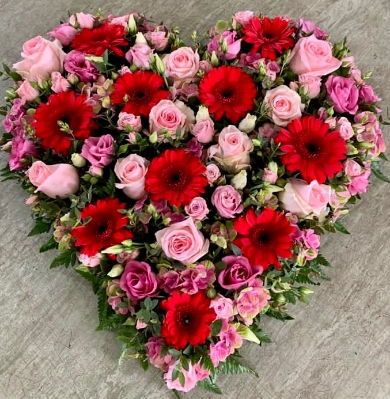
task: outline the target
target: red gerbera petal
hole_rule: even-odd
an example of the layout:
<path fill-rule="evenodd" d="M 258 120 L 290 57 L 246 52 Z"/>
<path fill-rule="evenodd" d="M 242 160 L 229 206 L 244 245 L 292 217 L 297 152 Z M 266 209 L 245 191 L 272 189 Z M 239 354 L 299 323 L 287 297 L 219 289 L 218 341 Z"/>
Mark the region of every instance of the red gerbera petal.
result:
<path fill-rule="evenodd" d="M 229 66 L 221 66 L 221 67 L 213 69 L 204 77 L 199 86 L 199 95 L 200 101 L 208 107 L 210 113 L 214 114 L 214 120 L 220 120 L 225 113 L 228 120 L 235 124 L 241 119 L 246 116 L 247 112 L 253 109 L 255 105 L 254 100 L 257 94 L 256 86 L 249 74 L 245 72 L 240 68 Z"/>
<path fill-rule="evenodd" d="M 138 71 L 134 73 L 127 73 L 117 79 L 116 83 L 114 85 L 114 91 L 112 94 L 111 99 L 114 104 L 125 104 L 123 111 L 137 116 L 142 115 L 148 117 L 152 107 L 162 100 L 168 98 L 169 94 L 168 90 L 161 89 L 164 83 L 163 77 L 150 71 Z"/>
<path fill-rule="evenodd" d="M 241 249 L 243 255 L 248 258 L 252 265 L 260 265 L 266 270 L 270 265 L 274 265 L 277 269 L 281 268 L 278 257 L 291 258 L 293 242 L 291 235 L 294 229 L 283 213 L 277 213 L 274 209 L 265 208 L 257 217 L 254 210 L 251 207 L 244 216 L 238 218 L 233 221 L 234 227 L 238 234 L 237 238 L 234 240 L 234 244 Z"/>
<path fill-rule="evenodd" d="M 120 243 L 125 240 L 133 238 L 133 234 L 125 228 L 128 222 L 128 217 L 118 212 L 118 211 L 125 208 L 126 204 L 120 204 L 117 198 L 108 198 L 102 200 L 98 200 L 96 205 L 90 204 L 81 210 L 81 219 L 83 223 L 88 218 L 87 224 L 72 228 L 71 235 L 76 238 L 75 246 L 82 246 L 81 253 L 90 256 L 94 256 L 101 250 Z"/>
<path fill-rule="evenodd" d="M 200 291 L 193 295 L 182 293 L 176 291 L 166 300 L 162 301 L 161 306 L 167 312 L 161 328 L 161 335 L 167 344 L 179 350 L 185 348 L 189 343 L 194 346 L 205 343 L 211 331 L 210 326 L 217 316 L 214 309 L 210 307 L 211 300 L 202 292 Z"/>
<path fill-rule="evenodd" d="M 329 125 L 318 119 L 313 116 L 305 116 L 291 122 L 286 129 L 281 129 L 275 139 L 275 143 L 281 144 L 280 148 L 285 154 L 279 156 L 289 172 L 294 172 L 299 171 L 304 179 L 309 183 L 314 180 L 321 184 L 325 182 L 327 178 L 332 178 L 343 169 L 342 161 L 346 158 L 347 148 L 345 141 L 337 131 L 329 131 Z"/>
<path fill-rule="evenodd" d="M 91 106 L 86 104 L 87 97 L 84 95 L 77 95 L 72 91 L 49 95 L 47 104 L 41 103 L 34 115 L 35 121 L 32 125 L 35 129 L 35 135 L 40 138 L 42 147 L 46 149 L 52 149 L 59 154 L 66 155 L 74 139 L 87 139 L 90 135 L 90 130 L 97 127 L 92 120 L 94 115 Z"/>
<path fill-rule="evenodd" d="M 177 149 L 173 150 L 168 150 L 152 160 L 148 168 L 146 175 L 145 191 L 149 193 L 153 201 L 164 199 L 172 206 L 188 205 L 192 199 L 205 192 L 208 181 L 205 175 L 206 168 L 200 160 L 192 154 L 186 153 L 184 149 Z"/>
<path fill-rule="evenodd" d="M 254 45 L 250 52 L 252 54 L 260 50 L 262 57 L 267 59 L 276 60 L 278 54 L 282 54 L 284 50 L 294 47 L 294 40 L 291 36 L 296 32 L 294 28 L 289 27 L 289 22 L 279 17 L 277 17 L 271 20 L 267 17 L 260 18 L 258 17 L 254 17 L 242 28 L 243 40 Z"/>
<path fill-rule="evenodd" d="M 106 23 L 94 29 L 83 28 L 77 36 L 72 40 L 72 48 L 83 52 L 87 54 L 92 54 L 98 56 L 102 56 L 106 50 L 110 50 L 120 57 L 124 57 L 124 51 L 118 47 L 124 47 L 128 45 L 126 38 L 125 40 L 126 30 L 122 25 L 112 24 Z"/>

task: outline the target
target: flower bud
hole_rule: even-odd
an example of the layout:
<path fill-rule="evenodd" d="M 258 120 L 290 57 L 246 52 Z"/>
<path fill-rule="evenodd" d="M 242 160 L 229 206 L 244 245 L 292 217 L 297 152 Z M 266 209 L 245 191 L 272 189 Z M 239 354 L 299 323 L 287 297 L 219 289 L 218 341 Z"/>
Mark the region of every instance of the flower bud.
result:
<path fill-rule="evenodd" d="M 158 139 L 158 135 L 156 131 L 154 131 L 149 137 L 149 142 L 153 144 L 155 144 L 156 143 Z"/>
<path fill-rule="evenodd" d="M 245 188 L 247 184 L 247 172 L 246 170 L 242 170 L 231 179 L 231 185 L 237 190 L 241 190 Z"/>
<path fill-rule="evenodd" d="M 156 53 L 154 56 L 154 58 L 157 72 L 160 74 L 164 74 L 165 72 L 165 68 L 164 64 L 161 59 Z"/>
<path fill-rule="evenodd" d="M 75 153 L 71 155 L 71 160 L 74 166 L 80 168 L 84 167 L 86 164 L 86 159 L 82 156 L 79 154 Z"/>
<path fill-rule="evenodd" d="M 214 299 L 217 295 L 217 293 L 214 287 L 213 288 L 212 286 L 207 289 L 206 294 L 209 299 Z"/>
<path fill-rule="evenodd" d="M 114 265 L 109 273 L 107 273 L 108 276 L 114 278 L 120 276 L 123 272 L 124 269 L 122 265 L 121 264 L 117 264 L 115 265 Z"/>
<path fill-rule="evenodd" d="M 137 25 L 135 19 L 133 15 L 130 15 L 128 23 L 128 30 L 132 35 L 136 33 L 137 33 Z"/>
<path fill-rule="evenodd" d="M 254 130 L 255 125 L 256 123 L 257 117 L 248 113 L 244 119 L 239 123 L 239 130 L 245 133 L 249 133 Z"/>
<path fill-rule="evenodd" d="M 218 67 L 219 63 L 219 60 L 214 50 L 212 53 L 211 59 L 211 63 L 214 67 Z"/>
<path fill-rule="evenodd" d="M 140 33 L 140 32 L 136 34 L 136 38 L 135 43 L 138 44 L 147 44 L 147 41 L 142 33 Z"/>
<path fill-rule="evenodd" d="M 198 110 L 198 111 L 196 115 L 196 121 L 199 122 L 203 120 L 207 120 L 211 118 L 210 117 L 209 112 L 207 107 L 203 105 L 201 105 Z"/>

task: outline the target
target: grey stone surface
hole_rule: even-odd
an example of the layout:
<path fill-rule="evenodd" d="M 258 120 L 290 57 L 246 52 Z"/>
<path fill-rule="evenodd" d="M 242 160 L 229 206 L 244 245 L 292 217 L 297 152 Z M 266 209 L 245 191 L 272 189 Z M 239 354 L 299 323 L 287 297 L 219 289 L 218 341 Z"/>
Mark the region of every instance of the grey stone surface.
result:
<path fill-rule="evenodd" d="M 389 224 L 390 186 L 373 178 L 369 192 L 343 221 L 351 232 L 350 236 L 333 235 L 325 238 L 323 251 L 335 267 L 329 272 L 333 280 L 316 289 L 309 305 L 300 305 L 290 308 L 295 320 L 287 323 L 265 320 L 264 327 L 275 343 L 262 347 L 246 344 L 243 353 L 247 360 L 259 373 L 260 379 L 245 375 L 221 378 L 220 384 L 224 391 L 223 398 L 280 399 L 390 399 L 390 299 Z M 144 374 L 135 360 L 126 361 L 120 369 L 117 365 L 121 345 L 110 332 L 96 332 L 97 315 L 95 298 L 88 284 L 70 270 L 49 270 L 48 266 L 54 254 L 38 254 L 39 247 L 45 237 L 25 238 L 33 223 L 24 202 L 26 196 L 18 186 L 9 182 L 0 185 L 0 399 L 103 399 L 174 398 L 165 388 L 158 372 L 152 369 Z M 374 71 L 372 83 L 382 98 L 385 115 L 390 98 L 390 33 L 390 0 L 303 0 L 223 1 L 189 0 L 185 2 L 170 0 L 145 1 L 61 0 L 0 0 L 0 59 L 10 64 L 18 60 L 23 42 L 52 28 L 71 11 L 95 12 L 99 8 L 120 15 L 128 11 L 142 11 L 155 20 L 178 25 L 187 39 L 193 30 L 203 31 L 218 19 L 226 19 L 234 12 L 245 9 L 260 10 L 267 15 L 286 14 L 296 18 L 300 16 L 313 20 L 331 33 L 334 40 L 348 36 L 350 46 L 361 69 Z M 187 398 L 211 398 L 215 396 L 196 389 Z M 0 166 L 5 164 L 5 157 L 0 154 Z M 8 84 L 1 82 L 1 94 Z M 390 175 L 389 165 L 383 169 Z"/>

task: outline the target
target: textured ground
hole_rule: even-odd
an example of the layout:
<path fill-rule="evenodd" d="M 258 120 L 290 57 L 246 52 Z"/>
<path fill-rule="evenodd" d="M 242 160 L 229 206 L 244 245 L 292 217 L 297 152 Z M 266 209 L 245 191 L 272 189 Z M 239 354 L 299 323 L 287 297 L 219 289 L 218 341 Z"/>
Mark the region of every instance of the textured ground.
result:
<path fill-rule="evenodd" d="M 259 379 L 243 375 L 219 379 L 226 398 L 275 399 L 390 399 L 390 297 L 389 224 L 390 186 L 373 178 L 369 193 L 343 222 L 352 234 L 348 236 L 335 235 L 325 239 L 324 252 L 335 266 L 330 272 L 333 281 L 318 288 L 309 305 L 300 305 L 291 310 L 296 320 L 285 324 L 270 320 L 264 321 L 264 327 L 275 342 L 265 347 L 245 346 L 243 354 L 260 375 Z M 95 331 L 97 320 L 95 299 L 87 283 L 70 270 L 49 271 L 48 266 L 54 254 L 38 254 L 43 237 L 25 238 L 32 225 L 28 208 L 24 206 L 25 193 L 13 183 L 3 183 L 0 191 L 0 399 L 109 399 L 174 398 L 166 389 L 156 370 L 143 373 L 135 361 L 128 361 L 120 368 L 116 365 L 121 346 L 112 333 Z M 0 59 L 10 64 L 18 60 L 23 41 L 51 29 L 71 11 L 95 12 L 100 5 L 104 12 L 120 14 L 135 10 L 143 11 L 155 20 L 179 25 L 186 38 L 195 29 L 202 31 L 219 19 L 226 19 L 234 12 L 244 9 L 259 10 L 260 2 L 227 0 L 178 2 L 173 0 L 139 1 L 36 0 L 28 3 L 24 0 L 0 0 Z M 346 35 L 360 67 L 374 72 L 372 83 L 382 98 L 385 115 L 390 98 L 389 0 L 262 0 L 261 11 L 267 15 L 286 14 L 296 18 L 300 16 L 317 21 L 323 28 L 332 32 L 333 40 L 340 40 Z M 188 398 L 213 398 L 211 394 L 198 390 L 188 394 Z M 7 83 L 1 82 L 1 94 Z M 6 159 L 0 155 L 0 166 Z M 384 169 L 390 176 L 390 166 Z"/>

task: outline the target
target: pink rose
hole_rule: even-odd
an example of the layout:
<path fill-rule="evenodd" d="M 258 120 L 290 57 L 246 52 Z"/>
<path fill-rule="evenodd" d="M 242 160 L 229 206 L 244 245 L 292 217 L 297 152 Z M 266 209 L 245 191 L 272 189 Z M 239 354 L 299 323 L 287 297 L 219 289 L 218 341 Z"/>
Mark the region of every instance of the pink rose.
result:
<path fill-rule="evenodd" d="M 341 137 L 345 140 L 346 140 L 354 136 L 354 131 L 350 121 L 346 118 L 345 117 L 341 117 L 336 121 L 336 125 L 335 129 L 339 132 Z"/>
<path fill-rule="evenodd" d="M 211 146 L 208 150 L 208 157 L 214 159 L 221 165 L 221 167 L 232 173 L 237 173 L 242 170 L 250 168 L 250 154 L 253 150 L 253 144 L 248 135 L 240 131 L 233 125 L 229 125 L 222 130 L 218 138 L 218 144 Z"/>
<path fill-rule="evenodd" d="M 29 81 L 25 80 L 19 87 L 16 91 L 16 92 L 20 98 L 26 101 L 32 101 L 39 97 L 39 91 L 32 87 Z"/>
<path fill-rule="evenodd" d="M 109 164 L 110 164 L 113 158 L 114 152 L 113 144 L 114 140 L 112 136 L 108 134 L 98 137 L 90 137 L 85 140 L 82 148 L 81 155 L 91 163 L 95 167 L 103 168 Z"/>
<path fill-rule="evenodd" d="M 24 79 L 32 81 L 39 79 L 37 78 L 48 79 L 50 76 L 53 71 L 63 72 L 63 65 L 65 54 L 62 49 L 61 43 L 57 40 L 51 42 L 39 36 L 29 40 L 23 46 L 23 51 L 22 56 L 25 58 L 19 62 L 14 64 L 13 67 Z"/>
<path fill-rule="evenodd" d="M 190 361 L 189 364 L 188 371 L 183 368 L 181 370 L 185 379 L 183 387 L 178 378 L 172 380 L 173 371 L 176 366 L 178 362 L 174 363 L 169 365 L 168 371 L 164 376 L 168 389 L 174 389 L 180 391 L 187 392 L 191 390 L 196 386 L 197 382 L 209 377 L 210 371 L 204 368 L 197 362 L 194 366 Z"/>
<path fill-rule="evenodd" d="M 120 287 L 131 300 L 140 300 L 149 297 L 157 296 L 158 287 L 156 275 L 152 271 L 150 265 L 144 262 L 142 262 L 133 260 L 127 263 L 120 279 Z"/>
<path fill-rule="evenodd" d="M 213 164 L 208 164 L 206 167 L 206 176 L 208 180 L 209 185 L 213 187 L 213 183 L 221 176 L 221 174 L 220 170 L 217 165 Z"/>
<path fill-rule="evenodd" d="M 145 344 L 147 355 L 151 364 L 165 372 L 167 371 L 170 364 L 174 362 L 173 358 L 170 354 L 162 355 L 162 351 L 164 340 L 158 337 L 150 337 L 147 343 Z"/>
<path fill-rule="evenodd" d="M 162 31 L 146 32 L 145 36 L 148 41 L 150 41 L 154 48 L 158 51 L 162 51 L 166 48 L 168 43 L 168 39 L 164 30 L 160 30 Z"/>
<path fill-rule="evenodd" d="M 289 212 L 293 213 L 302 218 L 312 219 L 315 215 L 321 222 L 325 219 L 326 213 L 326 207 L 331 199 L 331 187 L 324 184 L 319 184 L 315 179 L 309 184 L 302 180 L 290 178 L 285 186 L 284 191 L 279 193 L 279 198 L 282 203 L 283 208 Z"/>
<path fill-rule="evenodd" d="M 126 130 L 137 132 L 141 131 L 142 129 L 141 117 L 139 116 L 135 116 L 135 115 L 124 112 L 120 112 L 118 118 L 118 129 L 121 130 Z"/>
<path fill-rule="evenodd" d="M 246 325 L 251 325 L 253 322 L 253 318 L 257 316 L 264 307 L 268 304 L 268 300 L 271 298 L 267 292 L 265 291 L 263 287 L 247 287 L 240 292 L 236 300 L 236 305 L 237 311 L 239 315 L 243 320 Z"/>
<path fill-rule="evenodd" d="M 334 110 L 338 112 L 343 113 L 347 112 L 353 115 L 357 113 L 358 107 L 359 90 L 356 86 L 355 82 L 350 78 L 346 78 L 339 76 L 335 76 L 331 75 L 328 79 L 325 84 L 327 92 L 327 97 L 333 101 L 334 105 Z"/>
<path fill-rule="evenodd" d="M 149 115 L 149 124 L 151 134 L 155 131 L 160 135 L 161 139 L 164 137 L 161 131 L 164 129 L 171 133 L 171 138 L 176 138 L 176 131 L 179 126 L 184 130 L 186 123 L 186 116 L 172 101 L 168 100 L 162 100 L 152 108 Z M 181 132 L 184 134 L 184 131 Z"/>
<path fill-rule="evenodd" d="M 231 354 L 230 349 L 224 341 L 218 341 L 216 344 L 212 343 L 209 348 L 210 352 L 210 357 L 214 367 L 218 366 L 220 362 L 224 362 L 230 354 Z"/>
<path fill-rule="evenodd" d="M 369 85 L 364 84 L 360 87 L 359 92 L 359 103 L 367 104 L 369 105 L 376 102 L 380 101 L 381 99 L 375 95 L 373 88 Z"/>
<path fill-rule="evenodd" d="M 217 316 L 217 319 L 229 319 L 234 316 L 233 306 L 233 302 L 230 298 L 226 298 L 221 295 L 218 295 L 217 297 L 212 300 L 210 305 L 214 310 Z"/>
<path fill-rule="evenodd" d="M 127 14 L 119 17 L 115 17 L 111 19 L 110 20 L 110 24 L 113 25 L 120 25 L 127 29 L 128 25 L 130 14 Z"/>
<path fill-rule="evenodd" d="M 126 157 L 118 159 L 115 166 L 114 171 L 121 183 L 116 183 L 115 186 L 120 189 L 122 189 L 125 195 L 132 199 L 137 200 L 141 198 L 146 194 L 144 189 L 145 187 L 145 177 L 149 163 L 146 159 L 136 154 L 132 154 Z"/>
<path fill-rule="evenodd" d="M 95 18 L 94 16 L 90 14 L 86 14 L 82 12 L 80 12 L 74 14 L 70 16 L 69 21 L 70 24 L 76 27 L 83 29 L 83 28 L 92 29 L 94 25 Z"/>
<path fill-rule="evenodd" d="M 300 38 L 291 52 L 289 63 L 291 69 L 295 74 L 300 75 L 307 74 L 311 76 L 320 76 L 327 75 L 336 70 L 341 66 L 341 61 L 334 57 L 333 57 L 330 43 L 316 38 L 315 35 L 310 35 L 312 36 Z"/>
<path fill-rule="evenodd" d="M 98 78 L 99 74 L 98 70 L 93 63 L 85 58 L 85 54 L 79 51 L 73 50 L 66 54 L 64 62 L 64 69 L 68 72 L 76 75 L 82 82 L 86 83 L 91 82 L 95 82 Z"/>
<path fill-rule="evenodd" d="M 271 119 L 273 120 L 275 124 L 285 127 L 293 120 L 301 117 L 304 106 L 301 101 L 301 98 L 297 92 L 284 85 L 281 85 L 273 89 L 267 91 L 264 99 L 264 103 L 269 109 Z"/>
<path fill-rule="evenodd" d="M 344 163 L 344 170 L 345 174 L 349 177 L 353 177 L 358 176 L 362 173 L 362 167 L 355 161 L 351 159 L 347 159 Z"/>
<path fill-rule="evenodd" d="M 227 60 L 231 60 L 235 59 L 241 48 L 241 43 L 242 39 L 235 40 L 237 35 L 236 31 L 225 31 L 217 35 L 208 43 L 207 48 L 208 52 L 211 53 L 214 51 L 219 56 Z M 227 50 L 225 52 L 221 51 L 217 51 L 221 48 L 221 40 L 225 42 L 227 46 Z"/>
<path fill-rule="evenodd" d="M 242 11 L 238 12 L 233 15 L 233 19 L 232 24 L 234 29 L 236 29 L 238 23 L 243 26 L 249 23 L 252 18 L 254 17 L 254 13 L 252 11 L 246 10 L 247 11 Z"/>
<path fill-rule="evenodd" d="M 274 172 L 268 168 L 264 168 L 264 172 L 262 178 L 263 181 L 268 182 L 272 184 L 273 184 L 278 180 L 278 176 L 277 173 Z"/>
<path fill-rule="evenodd" d="M 205 144 L 211 142 L 213 138 L 215 132 L 214 128 L 214 124 L 213 119 L 209 118 L 208 119 L 204 119 L 196 122 L 196 124 L 194 125 L 192 133 L 196 138 L 199 142 Z"/>
<path fill-rule="evenodd" d="M 92 268 L 97 266 L 100 265 L 100 259 L 102 258 L 102 254 L 98 253 L 97 254 L 93 256 L 89 256 L 85 254 L 79 254 L 78 257 L 79 262 L 88 267 L 92 267 Z"/>
<path fill-rule="evenodd" d="M 243 207 L 240 194 L 233 186 L 229 185 L 224 185 L 216 188 L 212 195 L 211 200 L 212 203 L 216 208 L 218 212 L 222 217 L 227 218 L 234 218 L 237 214 L 242 212 L 244 208 Z"/>
<path fill-rule="evenodd" d="M 228 290 L 237 290 L 244 285 L 249 283 L 255 279 L 257 275 L 261 274 L 263 270 L 261 266 L 255 265 L 251 265 L 246 257 L 240 256 L 236 256 L 232 255 L 230 256 L 226 256 L 221 260 L 226 264 L 226 268 L 221 271 L 218 277 L 218 281 L 220 285 L 224 288 Z"/>
<path fill-rule="evenodd" d="M 306 35 L 309 34 L 313 33 L 316 38 L 320 40 L 325 40 L 327 39 L 329 35 L 312 22 L 307 20 L 301 19 L 299 19 L 299 24 L 301 31 L 305 33 Z"/>
<path fill-rule="evenodd" d="M 304 75 L 300 75 L 299 78 L 299 85 L 304 88 L 306 94 L 312 99 L 316 97 L 317 97 L 320 92 L 321 88 L 321 78 L 317 76 Z"/>
<path fill-rule="evenodd" d="M 365 167 L 363 168 L 359 165 L 352 165 L 350 164 L 346 166 L 349 170 L 348 171 L 351 175 L 351 182 L 345 185 L 352 196 L 357 194 L 361 194 L 366 192 L 369 183 L 368 179 L 371 173 L 370 167 L 369 163 L 365 162 L 364 165 Z M 358 167 L 356 166 L 360 166 L 360 173 L 358 173 Z"/>
<path fill-rule="evenodd" d="M 64 46 L 68 46 L 73 40 L 78 33 L 78 30 L 72 26 L 67 23 L 63 23 L 56 28 L 49 32 L 48 31 L 49 36 L 53 39 L 57 39 Z"/>
<path fill-rule="evenodd" d="M 184 210 L 187 214 L 189 216 L 196 220 L 202 220 L 206 217 L 209 212 L 205 199 L 201 197 L 196 197 L 191 200 L 191 201 L 189 205 L 185 206 Z"/>
<path fill-rule="evenodd" d="M 133 45 L 125 55 L 125 57 L 130 64 L 134 64 L 138 68 L 150 69 L 149 61 L 150 59 L 150 55 L 154 52 L 153 51 L 148 45 L 143 43 Z"/>
<path fill-rule="evenodd" d="M 182 47 L 166 55 L 163 60 L 165 66 L 165 70 L 166 76 L 175 80 L 180 80 L 191 79 L 195 77 L 199 69 L 199 54 L 189 47 Z"/>
<path fill-rule="evenodd" d="M 52 72 L 51 76 L 52 84 L 51 89 L 56 93 L 58 93 L 69 90 L 71 86 L 67 79 L 66 79 L 58 72 Z"/>
<path fill-rule="evenodd" d="M 61 198 L 65 198 L 72 194 L 76 193 L 78 191 L 80 184 L 78 172 L 72 165 L 66 164 L 47 165 L 41 161 L 35 161 L 27 171 L 26 174 L 33 185 L 37 187 L 36 192 L 41 191 L 49 197 L 54 198 L 58 196 Z"/>
<path fill-rule="evenodd" d="M 167 257 L 177 260 L 186 265 L 191 264 L 207 254 L 209 247 L 209 242 L 197 228 L 193 219 L 190 216 L 188 219 L 174 224 L 157 232 L 155 235 L 158 243 Z"/>

